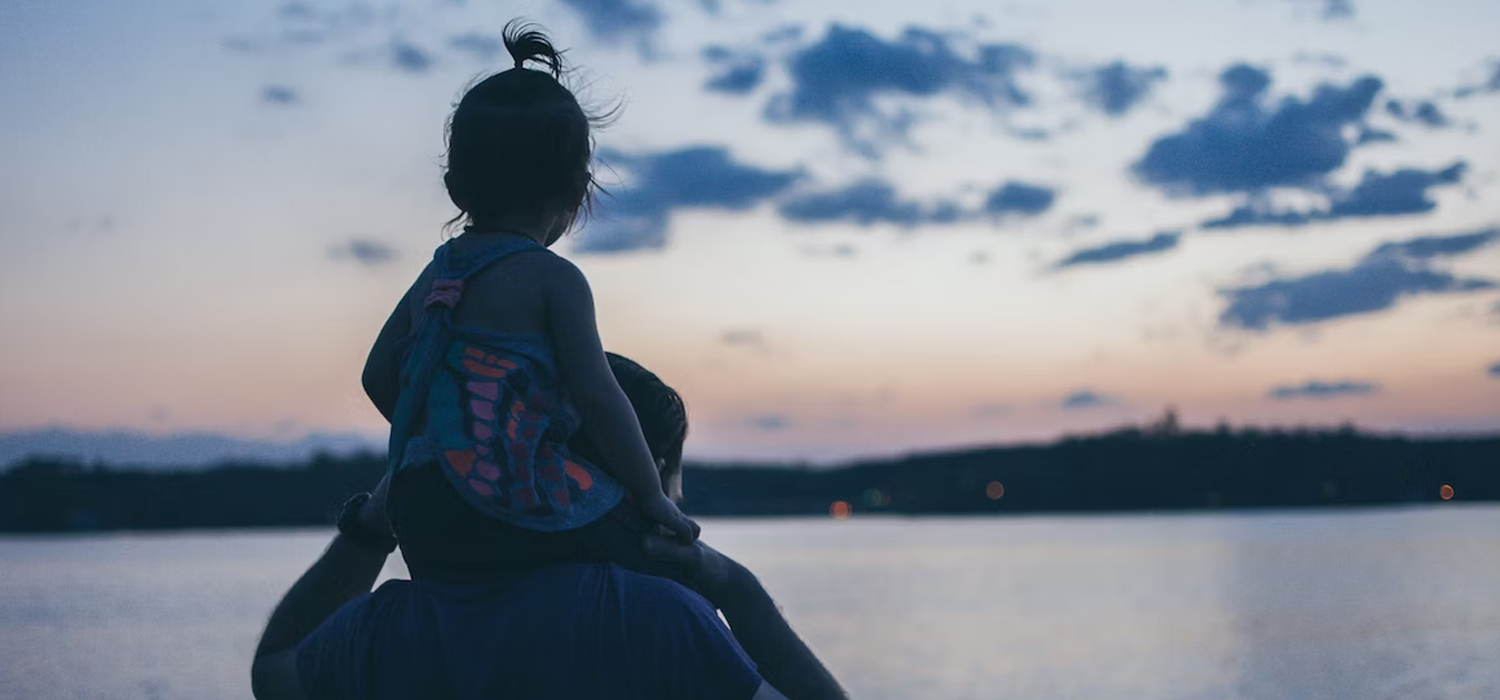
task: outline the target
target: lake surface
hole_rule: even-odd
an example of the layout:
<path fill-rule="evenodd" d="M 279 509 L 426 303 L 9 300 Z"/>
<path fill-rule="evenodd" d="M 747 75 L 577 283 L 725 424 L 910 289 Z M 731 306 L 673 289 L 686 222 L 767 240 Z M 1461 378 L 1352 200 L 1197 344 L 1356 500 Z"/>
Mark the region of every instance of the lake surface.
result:
<path fill-rule="evenodd" d="M 756 571 L 791 619 L 857 699 L 1298 700 L 1493 700 L 1500 697 L 1500 507 L 1450 505 L 1433 508 L 1156 516 L 1052 517 L 997 519 L 704 520 L 705 537 Z M 0 699 L 250 699 L 247 666 L 264 620 L 280 595 L 327 544 L 331 530 L 0 538 Z M 392 558 L 386 576 L 405 576 L 400 558 Z"/>

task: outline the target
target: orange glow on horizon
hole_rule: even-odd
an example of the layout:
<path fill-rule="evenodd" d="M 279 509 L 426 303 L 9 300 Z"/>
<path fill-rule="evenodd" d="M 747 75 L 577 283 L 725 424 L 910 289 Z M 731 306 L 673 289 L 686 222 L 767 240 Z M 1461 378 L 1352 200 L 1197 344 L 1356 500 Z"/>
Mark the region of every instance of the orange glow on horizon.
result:
<path fill-rule="evenodd" d="M 849 503 L 839 499 L 831 504 L 829 510 L 831 516 L 837 520 L 842 520 L 846 519 L 850 516 L 852 509 Z"/>

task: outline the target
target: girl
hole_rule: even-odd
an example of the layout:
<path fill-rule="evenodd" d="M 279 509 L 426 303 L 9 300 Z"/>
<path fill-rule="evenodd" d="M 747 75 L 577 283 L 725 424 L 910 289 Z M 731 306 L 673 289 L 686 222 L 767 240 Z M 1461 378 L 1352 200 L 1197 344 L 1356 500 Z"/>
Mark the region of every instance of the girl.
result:
<path fill-rule="evenodd" d="M 390 422 L 391 521 L 414 576 L 528 566 L 555 560 L 609 558 L 628 564 L 640 561 L 635 535 L 662 526 L 684 542 L 695 540 L 700 530 L 663 492 L 658 471 L 634 411 L 610 369 L 597 332 L 591 291 L 579 268 L 548 250 L 588 210 L 593 195 L 591 119 L 558 79 L 564 70 L 559 52 L 534 28 L 512 22 L 504 29 L 504 42 L 516 66 L 483 80 L 465 93 L 449 119 L 446 188 L 465 225 L 462 234 L 442 245 L 381 330 L 363 372 L 366 392 Z M 485 552 L 451 547 L 432 532 L 441 510 L 422 506 L 434 483 L 456 492 L 464 503 L 488 517 L 503 537 L 486 536 Z M 567 440 L 581 428 L 609 473 L 569 449 Z M 525 68 L 527 62 L 540 63 L 546 71 Z"/>

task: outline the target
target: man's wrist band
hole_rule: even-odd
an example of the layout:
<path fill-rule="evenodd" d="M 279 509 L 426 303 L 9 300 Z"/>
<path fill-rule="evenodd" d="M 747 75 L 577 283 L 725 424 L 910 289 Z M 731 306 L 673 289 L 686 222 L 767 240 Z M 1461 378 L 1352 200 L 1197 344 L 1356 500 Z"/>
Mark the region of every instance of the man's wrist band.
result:
<path fill-rule="evenodd" d="M 373 531 L 364 526 L 359 517 L 361 510 L 371 497 L 370 493 L 360 493 L 353 496 L 345 502 L 336 522 L 338 532 L 351 541 L 365 548 L 385 554 L 393 552 L 397 545 L 397 540 L 392 534 Z"/>

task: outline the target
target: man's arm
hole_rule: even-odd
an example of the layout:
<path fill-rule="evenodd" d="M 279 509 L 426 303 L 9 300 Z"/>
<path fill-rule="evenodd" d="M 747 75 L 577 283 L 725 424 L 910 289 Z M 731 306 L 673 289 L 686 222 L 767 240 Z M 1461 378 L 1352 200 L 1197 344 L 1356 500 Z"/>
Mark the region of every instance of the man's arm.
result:
<path fill-rule="evenodd" d="M 767 684 L 753 700 L 779 700 L 783 695 L 790 700 L 847 700 L 848 695 L 800 637 L 793 631 L 778 607 L 755 576 L 748 569 L 699 540 L 688 546 L 683 546 L 662 537 L 649 537 L 645 544 L 648 557 L 687 565 L 695 574 L 695 588 L 721 611 L 740 645 L 756 664 Z"/>
<path fill-rule="evenodd" d="M 340 533 L 322 555 L 289 590 L 272 613 L 256 651 L 251 670 L 252 693 L 257 700 L 302 700 L 305 696 L 298 673 L 295 647 L 332 614 L 353 598 L 370 592 L 384 565 L 388 555 L 352 541 Z M 374 531 L 381 528 L 389 529 L 384 510 L 388 480 L 383 479 L 360 512 L 360 520 L 363 526 Z"/>

